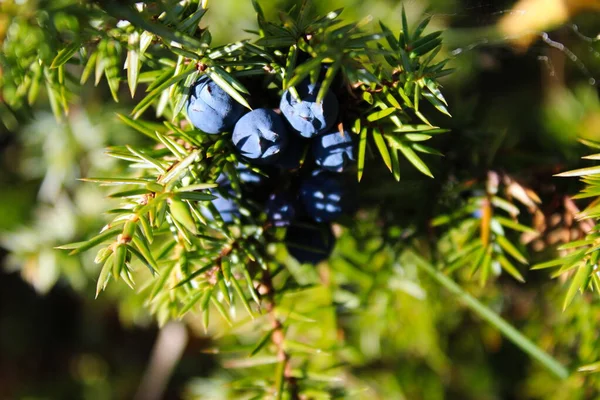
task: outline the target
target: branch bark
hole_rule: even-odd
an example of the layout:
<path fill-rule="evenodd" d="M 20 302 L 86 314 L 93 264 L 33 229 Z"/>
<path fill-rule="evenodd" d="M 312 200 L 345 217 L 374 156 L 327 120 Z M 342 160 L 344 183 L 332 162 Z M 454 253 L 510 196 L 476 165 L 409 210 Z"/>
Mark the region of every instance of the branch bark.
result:
<path fill-rule="evenodd" d="M 292 374 L 290 358 L 290 354 L 286 352 L 284 347 L 285 333 L 284 326 L 275 314 L 275 291 L 271 277 L 270 271 L 268 269 L 263 272 L 262 281 L 265 291 L 264 295 L 266 300 L 265 309 L 270 317 L 273 330 L 271 339 L 277 350 L 277 356 L 279 361 L 283 366 L 283 375 L 291 400 L 299 400 L 297 380 Z M 280 388 L 276 387 L 276 398 L 279 399 L 282 395 Z"/>

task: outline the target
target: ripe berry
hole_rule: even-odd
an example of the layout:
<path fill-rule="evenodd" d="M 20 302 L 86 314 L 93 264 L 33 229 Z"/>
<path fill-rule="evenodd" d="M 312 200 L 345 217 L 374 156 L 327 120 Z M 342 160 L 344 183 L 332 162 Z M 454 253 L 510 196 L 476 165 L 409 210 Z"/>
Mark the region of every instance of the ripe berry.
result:
<path fill-rule="evenodd" d="M 256 172 L 249 166 L 239 161 L 235 166 L 240 183 L 244 184 L 253 185 L 259 185 L 265 182 L 266 177 L 260 173 Z M 216 179 L 216 183 L 220 184 L 221 186 L 226 185 L 230 185 L 230 179 L 225 173 L 221 173 Z"/>
<path fill-rule="evenodd" d="M 241 214 L 238 206 L 232 199 L 223 197 L 219 194 L 214 194 L 218 197 L 212 201 L 213 204 L 217 210 L 220 214 L 224 222 L 230 223 L 234 218 L 239 218 Z"/>
<path fill-rule="evenodd" d="M 235 194 L 231 187 L 230 181 L 225 174 L 221 174 L 216 180 L 222 190 L 215 189 L 210 189 L 210 193 L 216 197 L 211 202 L 215 209 L 221 216 L 224 222 L 229 223 L 233 221 L 234 217 L 238 217 L 241 215 L 238 204 L 233 201 Z M 213 210 L 206 206 L 202 206 L 201 211 L 202 215 L 211 221 L 214 220 Z M 223 192 L 227 193 L 227 197 L 223 197 Z"/>
<path fill-rule="evenodd" d="M 303 137 L 310 138 L 323 132 L 332 126 L 337 117 L 339 105 L 336 96 L 329 90 L 321 103 L 316 102 L 317 95 L 321 86 L 318 84 L 312 84 L 308 79 L 295 86 L 300 99 L 295 99 L 289 89 L 284 92 L 280 102 L 280 110 L 291 126 Z"/>
<path fill-rule="evenodd" d="M 294 218 L 296 213 L 296 209 L 294 199 L 289 195 L 282 193 L 271 194 L 265 205 L 265 207 L 268 219 L 275 226 L 281 227 L 290 225 Z"/>
<path fill-rule="evenodd" d="M 204 132 L 211 134 L 223 132 L 231 129 L 242 115 L 244 111 L 244 107 L 236 101 L 213 81 L 207 75 L 203 75 L 195 84 L 192 88 L 187 107 L 187 113 L 193 125 Z"/>
<path fill-rule="evenodd" d="M 285 238 L 285 242 L 289 253 L 301 263 L 307 263 L 316 264 L 328 258 L 332 251 L 335 243 L 335 238 L 332 233 L 331 228 L 327 225 L 305 224 L 295 224 L 288 227 Z"/>
<path fill-rule="evenodd" d="M 212 200 L 212 204 L 220 215 L 224 222 L 228 223 L 232 222 L 234 218 L 239 218 L 241 214 L 238 205 L 229 197 L 224 197 L 222 194 L 215 190 L 211 190 L 212 195 L 216 196 L 216 198 Z M 211 221 L 215 219 L 214 218 L 213 213 L 206 207 L 202 207 L 201 210 L 202 215 Z M 231 195 L 233 193 L 228 193 Z"/>
<path fill-rule="evenodd" d="M 310 141 L 301 137 L 297 135 L 290 135 L 288 139 L 288 143 L 286 147 L 281 154 L 275 165 L 283 169 L 288 170 L 294 170 L 299 168 L 306 149 L 309 145 Z"/>
<path fill-rule="evenodd" d="M 249 160 L 259 163 L 272 163 L 279 157 L 280 153 L 285 147 L 287 143 L 287 131 L 285 125 L 281 116 L 272 110 L 268 109 L 256 109 L 243 116 L 236 124 L 233 133 L 232 139 L 234 144 L 242 156 Z"/>
<path fill-rule="evenodd" d="M 327 222 L 332 221 L 341 216 L 344 210 L 344 185 L 337 175 L 323 170 L 315 170 L 311 177 L 306 180 L 301 184 L 300 195 L 302 202 L 308 215 L 318 222 Z"/>
<path fill-rule="evenodd" d="M 354 150 L 354 145 L 353 138 L 350 132 L 346 131 L 340 133 L 338 129 L 334 131 L 327 133 L 315 139 L 313 143 L 313 152 L 315 159 L 315 163 L 320 167 L 326 170 L 334 172 L 341 172 L 351 163 L 355 161 Z"/>

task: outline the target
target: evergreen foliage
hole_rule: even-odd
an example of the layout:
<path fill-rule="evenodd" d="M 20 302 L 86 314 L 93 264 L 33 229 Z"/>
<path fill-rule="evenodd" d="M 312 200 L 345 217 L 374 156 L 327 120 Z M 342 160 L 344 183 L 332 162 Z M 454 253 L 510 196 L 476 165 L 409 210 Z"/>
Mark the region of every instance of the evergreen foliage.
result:
<path fill-rule="evenodd" d="M 94 252 L 96 297 L 112 286 L 127 285 L 138 300 L 137 308 L 152 315 L 161 326 L 172 320 L 199 321 L 211 338 L 224 369 L 221 396 L 235 398 L 318 399 L 361 397 L 365 384 L 382 385 L 389 376 L 372 367 L 376 360 L 388 364 L 403 340 L 430 341 L 428 332 L 452 323 L 433 303 L 423 306 L 422 337 L 394 337 L 403 325 L 395 316 L 421 313 L 419 307 L 409 311 L 409 301 L 426 296 L 422 288 L 435 281 L 452 295 L 444 301 L 457 301 L 495 328 L 558 379 L 573 377 L 566 366 L 548 354 L 553 350 L 529 339 L 461 286 L 491 288 L 503 275 L 524 283 L 531 257 L 527 245 L 545 234 L 539 222 L 543 215 L 541 195 L 507 171 L 488 169 L 461 182 L 441 181 L 437 205 L 417 204 L 423 214 L 403 215 L 388 200 L 388 187 L 408 175 L 417 186 L 439 174 L 440 136 L 449 135 L 450 113 L 439 79 L 453 72 L 442 49 L 441 31 L 429 31 L 430 17 L 410 24 L 403 9 L 399 33 L 368 18 L 355 22 L 343 20 L 341 8 L 315 17 L 307 0 L 269 20 L 257 0 L 252 0 L 258 28 L 248 31 L 249 38 L 214 46 L 209 26 L 203 23 L 209 7 L 206 0 L 151 1 L 39 1 L 38 10 L 30 11 L 11 3 L 0 7 L 13 18 L 3 34 L 0 119 L 7 128 L 29 115 L 41 97 L 47 98 L 57 123 L 73 132 L 74 99 L 89 82 L 108 89 L 115 103 L 128 96 L 135 102 L 129 114 L 118 114 L 119 126 L 135 130 L 137 138 L 109 143 L 107 168 L 84 168 L 62 182 L 67 186 L 77 178 L 107 188 L 110 204 L 102 204 L 106 220 L 99 232 L 78 232 L 81 241 L 58 246 L 91 265 L 85 254 Z M 559 174 L 580 177 L 585 186 L 575 199 L 594 199 L 582 211 L 573 213 L 581 225 L 581 237 L 558 246 L 559 257 L 535 264 L 531 269 L 558 268 L 554 275 L 570 281 L 563 303 L 566 310 L 580 291 L 600 291 L 597 263 L 600 256 L 599 224 L 600 167 L 594 166 Z M 428 344 L 424 362 L 435 371 L 445 363 L 440 343 Z M 394 397 L 403 393 L 386 386 L 380 392 Z M 71 138 L 74 147 L 85 147 L 87 138 Z M 18 246 L 6 239 L 5 246 L 18 254 Z M 600 142 L 585 140 L 585 145 L 598 150 Z M 589 364 L 583 370 L 596 370 L 598 364 Z M 388 202 L 373 201 L 379 195 Z"/>

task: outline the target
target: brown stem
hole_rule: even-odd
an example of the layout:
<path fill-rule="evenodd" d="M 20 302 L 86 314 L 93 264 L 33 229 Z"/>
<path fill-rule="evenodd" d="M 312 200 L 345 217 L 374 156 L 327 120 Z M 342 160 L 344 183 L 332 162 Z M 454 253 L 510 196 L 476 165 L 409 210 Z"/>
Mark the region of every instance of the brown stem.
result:
<path fill-rule="evenodd" d="M 275 299 L 274 301 L 275 292 L 269 269 L 264 271 L 262 278 L 262 282 L 265 291 L 264 295 L 265 299 L 265 308 L 270 317 L 273 330 L 271 339 L 277 350 L 277 357 L 279 361 L 284 363 L 284 376 L 290 396 L 290 400 L 298 400 L 299 396 L 297 383 L 297 379 L 292 374 L 290 359 L 290 355 L 285 351 L 284 346 L 285 332 L 282 324 L 275 314 Z"/>

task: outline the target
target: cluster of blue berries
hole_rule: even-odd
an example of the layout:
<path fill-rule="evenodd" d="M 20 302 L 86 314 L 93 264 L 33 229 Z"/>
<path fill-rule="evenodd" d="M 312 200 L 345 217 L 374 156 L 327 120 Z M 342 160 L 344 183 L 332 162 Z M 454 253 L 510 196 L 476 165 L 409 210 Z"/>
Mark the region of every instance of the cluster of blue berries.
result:
<path fill-rule="evenodd" d="M 342 216 L 349 209 L 347 187 L 343 173 L 355 160 L 355 146 L 351 132 L 338 128 L 340 106 L 335 94 L 329 89 L 322 102 L 317 102 L 317 94 L 322 86 L 306 80 L 295 87 L 296 93 L 286 89 L 279 100 L 279 109 L 257 108 L 249 112 L 205 74 L 193 85 L 187 108 L 188 117 L 195 127 L 208 134 L 232 132 L 231 139 L 241 158 L 251 165 L 258 166 L 267 171 L 270 183 L 265 184 L 265 176 L 253 172 L 245 163 L 238 163 L 238 177 L 245 188 L 262 198 L 269 225 L 287 228 L 285 241 L 290 253 L 301 262 L 317 263 L 327 258 L 333 248 L 334 238 L 329 224 Z M 230 182 L 223 174 L 217 181 L 221 186 L 212 192 L 217 197 L 203 214 L 210 218 L 211 209 L 219 213 L 225 223 L 241 217 Z M 316 168 L 300 168 L 313 164 Z M 306 152 L 310 145 L 312 152 Z"/>

